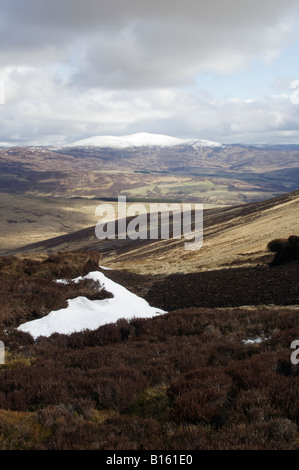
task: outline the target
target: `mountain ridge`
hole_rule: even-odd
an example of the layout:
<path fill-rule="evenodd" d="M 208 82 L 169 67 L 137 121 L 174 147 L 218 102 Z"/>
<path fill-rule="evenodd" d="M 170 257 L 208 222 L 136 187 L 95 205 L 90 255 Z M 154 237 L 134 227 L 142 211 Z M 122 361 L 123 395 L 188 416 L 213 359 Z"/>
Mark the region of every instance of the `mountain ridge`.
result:
<path fill-rule="evenodd" d="M 142 147 L 169 147 L 187 145 L 193 146 L 195 148 L 204 146 L 211 147 L 217 147 L 223 145 L 220 143 L 207 140 L 195 139 L 183 139 L 161 134 L 156 134 L 143 132 L 121 136 L 114 136 L 110 135 L 102 136 L 95 136 L 66 144 L 61 148 L 68 147 L 88 147 L 119 148 Z"/>

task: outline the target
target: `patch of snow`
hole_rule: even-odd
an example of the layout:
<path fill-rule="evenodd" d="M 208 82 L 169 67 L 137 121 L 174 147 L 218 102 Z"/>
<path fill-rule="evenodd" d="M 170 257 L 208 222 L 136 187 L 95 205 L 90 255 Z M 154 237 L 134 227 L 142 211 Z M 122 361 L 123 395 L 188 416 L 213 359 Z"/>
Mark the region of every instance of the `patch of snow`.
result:
<path fill-rule="evenodd" d="M 208 147 L 220 147 L 224 146 L 220 143 L 212 141 L 199 139 L 193 139 L 195 140 L 189 141 L 189 146 L 190 144 L 193 148 Z"/>
<path fill-rule="evenodd" d="M 190 139 L 185 139 L 177 138 L 165 135 L 147 133 L 143 132 L 134 134 L 117 137 L 118 136 L 95 136 L 85 139 L 80 140 L 64 145 L 64 147 L 104 147 L 123 149 L 133 147 L 155 146 L 162 147 L 168 147 L 186 145 L 191 146 L 195 148 L 200 147 L 210 147 L 221 146 L 222 144 L 208 140 Z"/>
<path fill-rule="evenodd" d="M 103 266 L 99 266 L 101 269 L 106 270 L 112 270 L 112 268 L 107 267 Z"/>
<path fill-rule="evenodd" d="M 112 298 L 101 300 L 90 300 L 85 297 L 80 296 L 68 301 L 68 307 L 57 311 L 53 311 L 46 316 L 39 319 L 27 322 L 19 326 L 18 330 L 31 334 L 35 340 L 38 336 L 44 336 L 49 337 L 54 333 L 69 334 L 86 330 L 94 330 L 105 324 L 116 322 L 120 318 L 132 319 L 133 318 L 149 318 L 166 312 L 158 308 L 152 307 L 148 304 L 146 300 L 132 293 L 124 287 L 105 277 L 103 273 L 96 271 L 90 273 L 86 276 L 73 279 L 77 282 L 82 279 L 91 279 L 99 282 L 106 290 L 115 296 Z"/>
<path fill-rule="evenodd" d="M 242 342 L 245 344 L 250 344 L 261 343 L 263 340 L 263 338 L 259 337 L 258 338 L 252 339 L 243 340 Z"/>
<path fill-rule="evenodd" d="M 258 344 L 263 342 L 264 341 L 268 340 L 271 337 L 267 337 L 261 336 L 259 337 L 258 337 L 254 339 L 249 339 L 243 340 L 241 341 L 245 344 Z"/>

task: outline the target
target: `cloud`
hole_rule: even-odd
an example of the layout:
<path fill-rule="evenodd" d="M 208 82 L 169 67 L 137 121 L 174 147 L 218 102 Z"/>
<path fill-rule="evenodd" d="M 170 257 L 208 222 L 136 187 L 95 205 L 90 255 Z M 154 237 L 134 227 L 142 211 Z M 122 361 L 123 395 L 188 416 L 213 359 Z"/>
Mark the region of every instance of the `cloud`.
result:
<path fill-rule="evenodd" d="M 248 0 L 203 1 L 185 0 L 144 1 L 130 0 L 105 0 L 98 2 L 91 0 L 53 0 L 13 0 L 5 3 L 3 14 L 3 63 L 22 65 L 32 63 L 70 60 L 72 51 L 80 50 L 77 60 L 74 81 L 89 86 L 126 88 L 162 86 L 186 83 L 197 73 L 206 69 L 226 73 L 245 67 L 247 60 L 257 55 L 266 61 L 275 56 L 285 42 L 293 35 L 290 26 L 297 2 L 293 0 L 256 1 Z"/>
<path fill-rule="evenodd" d="M 261 99 L 236 95 L 229 89 L 227 99 L 220 100 L 211 89 L 198 87 L 199 77 L 211 73 L 221 76 L 232 76 L 238 72 L 246 72 L 253 60 L 266 64 L 273 62 L 283 48 L 294 40 L 296 28 L 295 19 L 297 0 L 206 0 L 202 1 L 188 0 L 100 0 L 9 0 L 1 3 L 0 12 L 0 78 L 5 83 L 6 103 L 1 109 L 1 140 L 39 141 L 47 144 L 106 134 L 118 135 L 142 131 L 162 133 L 184 137 L 197 137 L 226 142 L 230 141 L 270 139 L 296 140 L 295 127 L 298 123 L 297 109 L 288 97 L 286 77 L 271 77 L 272 89 Z M 285 75 L 295 80 L 289 72 L 285 70 Z"/>
<path fill-rule="evenodd" d="M 24 80 L 23 98 L 20 94 L 20 90 L 15 86 L 14 104 L 7 104 L 3 108 L 0 140 L 5 141 L 9 135 L 14 141 L 50 144 L 66 143 L 95 135 L 121 135 L 143 131 L 166 134 L 185 138 L 194 137 L 228 143 L 238 142 L 249 143 L 290 143 L 298 141 L 299 118 L 297 108 L 291 101 L 291 95 L 269 95 L 258 101 L 234 98 L 219 100 L 208 94 L 201 93 L 197 88 L 158 88 L 149 90 L 107 90 L 88 89 L 74 95 L 68 87 L 62 94 L 59 86 L 50 76 L 34 75 L 34 80 Z M 27 70 L 28 74 L 32 75 L 32 70 Z"/>

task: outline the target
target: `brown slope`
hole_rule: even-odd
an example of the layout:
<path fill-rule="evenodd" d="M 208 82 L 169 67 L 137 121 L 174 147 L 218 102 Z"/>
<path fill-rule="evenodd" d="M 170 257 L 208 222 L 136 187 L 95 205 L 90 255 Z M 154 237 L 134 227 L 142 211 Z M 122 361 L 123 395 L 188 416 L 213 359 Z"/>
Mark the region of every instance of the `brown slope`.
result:
<path fill-rule="evenodd" d="M 266 249 L 267 243 L 274 238 L 284 238 L 294 234 L 299 234 L 299 223 L 298 219 L 299 207 L 299 190 L 262 202 L 223 209 L 208 210 L 204 212 L 204 228 L 203 247 L 197 251 L 185 251 L 182 241 L 172 240 L 156 241 L 147 244 L 141 243 L 129 251 L 119 254 L 108 256 L 106 261 L 109 266 L 119 269 L 125 269 L 143 274 L 152 273 L 164 275 L 179 272 L 194 272 L 240 266 L 249 266 L 268 263 L 273 257 Z"/>
<path fill-rule="evenodd" d="M 267 243 L 274 238 L 285 238 L 293 234 L 299 234 L 299 190 L 261 202 L 222 209 L 213 209 L 204 211 L 204 236 L 203 247 L 196 251 L 185 251 L 183 240 L 140 240 L 134 241 L 128 240 L 97 240 L 93 226 L 73 233 L 26 246 L 10 253 L 51 253 L 59 251 L 89 250 L 103 252 L 103 264 L 118 269 L 122 269 L 143 274 L 168 274 L 178 272 L 194 272 L 240 266 L 249 266 L 268 263 L 273 256 L 266 249 Z"/>

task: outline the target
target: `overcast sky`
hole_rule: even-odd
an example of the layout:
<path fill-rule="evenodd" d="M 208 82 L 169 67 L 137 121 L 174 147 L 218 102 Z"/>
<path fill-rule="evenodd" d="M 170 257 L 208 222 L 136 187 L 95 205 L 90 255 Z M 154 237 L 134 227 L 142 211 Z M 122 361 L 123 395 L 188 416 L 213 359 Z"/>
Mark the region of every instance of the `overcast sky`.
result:
<path fill-rule="evenodd" d="M 0 101 L 5 91 L 5 103 L 0 105 L 0 143 L 55 145 L 98 135 L 124 135 L 139 132 L 166 134 L 174 137 L 207 139 L 225 143 L 299 143 L 299 0 L 0 0 Z"/>

